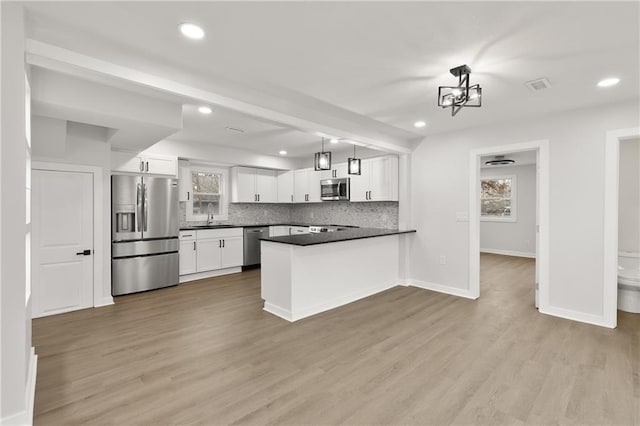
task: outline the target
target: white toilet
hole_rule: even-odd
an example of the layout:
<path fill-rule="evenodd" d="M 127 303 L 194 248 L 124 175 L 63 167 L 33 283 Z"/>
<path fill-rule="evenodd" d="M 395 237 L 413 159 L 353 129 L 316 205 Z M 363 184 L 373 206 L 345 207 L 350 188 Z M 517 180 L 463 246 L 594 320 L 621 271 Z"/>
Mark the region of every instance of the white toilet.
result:
<path fill-rule="evenodd" d="M 618 273 L 618 309 L 626 312 L 635 313 L 640 313 L 640 253 L 626 252 L 619 252 Z"/>

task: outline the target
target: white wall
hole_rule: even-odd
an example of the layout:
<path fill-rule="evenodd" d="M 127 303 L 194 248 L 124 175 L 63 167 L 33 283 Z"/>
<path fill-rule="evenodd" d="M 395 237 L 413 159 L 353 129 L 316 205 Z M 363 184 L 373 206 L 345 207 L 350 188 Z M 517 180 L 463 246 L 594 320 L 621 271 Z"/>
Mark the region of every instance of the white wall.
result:
<path fill-rule="evenodd" d="M 550 241 L 549 302 L 556 312 L 564 312 L 563 316 L 586 319 L 603 324 L 603 272 L 604 152 L 606 131 L 638 126 L 639 109 L 636 101 L 616 105 L 592 108 L 501 124 L 436 135 L 427 138 L 413 151 L 411 168 L 412 224 L 418 231 L 411 243 L 410 276 L 412 280 L 438 284 L 448 291 L 460 294 L 469 290 L 469 241 L 468 222 L 456 222 L 456 212 L 469 212 L 469 155 L 473 149 L 544 139 L 550 140 Z M 445 266 L 438 263 L 441 255 L 447 256 Z M 473 114 L 476 110 L 468 110 L 460 114 Z"/>
<path fill-rule="evenodd" d="M 111 261 L 110 208 L 111 204 L 110 193 L 110 145 L 107 141 L 109 137 L 109 129 L 102 127 L 37 116 L 33 116 L 32 123 L 32 142 L 33 160 L 41 162 L 51 162 L 87 166 L 96 166 L 102 168 L 103 203 L 102 258 L 94 260 L 102 262 L 102 294 L 98 296 L 100 305 L 112 303 L 111 290 Z"/>
<path fill-rule="evenodd" d="M 505 166 L 486 168 L 481 169 L 480 177 L 488 177 L 510 175 L 516 175 L 516 222 L 480 221 L 480 246 L 482 251 L 527 256 L 535 256 L 536 248 L 535 234 L 536 220 L 536 165 L 523 165 L 521 166 Z"/>
<path fill-rule="evenodd" d="M 620 146 L 619 194 L 619 238 L 618 242 L 620 251 L 640 252 L 640 139 L 636 140 L 621 141 Z"/>
<path fill-rule="evenodd" d="M 30 299 L 26 300 L 25 250 L 26 218 L 25 206 L 26 202 L 25 105 L 24 22 L 24 11 L 21 5 L 15 3 L 1 2 L 1 85 L 2 89 L 1 112 L 0 175 L 1 196 L 0 213 L 0 373 L 0 422 L 10 424 L 28 422 L 27 390 L 31 345 L 31 326 Z"/>

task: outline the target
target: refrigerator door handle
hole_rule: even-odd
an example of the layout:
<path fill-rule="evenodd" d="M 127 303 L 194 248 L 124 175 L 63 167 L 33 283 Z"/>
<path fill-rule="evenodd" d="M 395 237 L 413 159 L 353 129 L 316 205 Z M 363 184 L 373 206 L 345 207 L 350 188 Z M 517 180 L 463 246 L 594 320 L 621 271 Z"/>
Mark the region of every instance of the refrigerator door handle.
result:
<path fill-rule="evenodd" d="M 144 218 L 143 223 L 144 221 L 143 228 L 143 232 L 147 232 L 148 212 L 148 208 L 147 189 L 147 185 L 143 183 L 143 202 Z"/>
<path fill-rule="evenodd" d="M 141 188 L 141 184 L 139 183 L 137 184 L 136 201 L 136 223 L 137 227 L 136 232 L 140 232 L 142 227 L 141 225 L 142 213 L 142 205 Z"/>

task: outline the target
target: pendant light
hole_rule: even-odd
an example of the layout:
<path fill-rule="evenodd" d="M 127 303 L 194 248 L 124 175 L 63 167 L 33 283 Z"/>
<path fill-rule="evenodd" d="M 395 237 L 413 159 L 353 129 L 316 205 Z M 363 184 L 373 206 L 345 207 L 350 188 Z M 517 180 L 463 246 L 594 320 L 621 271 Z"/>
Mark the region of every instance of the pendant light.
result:
<path fill-rule="evenodd" d="M 353 147 L 354 151 L 353 156 L 353 158 L 348 158 L 348 174 L 351 175 L 361 175 L 361 160 L 362 159 L 356 158 L 356 146 L 354 143 Z"/>
<path fill-rule="evenodd" d="M 324 136 L 322 139 L 322 148 L 321 152 L 315 153 L 314 160 L 314 167 L 315 171 L 331 170 L 331 152 L 324 152 Z"/>

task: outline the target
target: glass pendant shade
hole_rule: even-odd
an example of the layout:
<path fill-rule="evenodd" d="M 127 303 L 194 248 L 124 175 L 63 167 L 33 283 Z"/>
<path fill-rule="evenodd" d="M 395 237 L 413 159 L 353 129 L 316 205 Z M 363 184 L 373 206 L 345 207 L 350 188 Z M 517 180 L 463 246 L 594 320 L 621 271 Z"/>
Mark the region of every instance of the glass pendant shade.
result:
<path fill-rule="evenodd" d="M 361 160 L 358 158 L 348 158 L 348 174 L 351 175 L 361 175 Z"/>
<path fill-rule="evenodd" d="M 358 158 L 356 158 L 356 146 L 354 143 L 353 148 L 353 158 L 348 158 L 348 162 L 347 163 L 348 167 L 347 171 L 349 175 L 361 175 L 361 160 Z"/>
<path fill-rule="evenodd" d="M 314 158 L 314 167 L 315 171 L 331 170 L 331 152 L 324 152 L 324 138 L 322 138 L 322 148 L 321 152 L 315 153 Z"/>
<path fill-rule="evenodd" d="M 327 170 L 331 170 L 331 152 L 316 152 L 314 159 L 314 168 L 316 171 Z"/>

